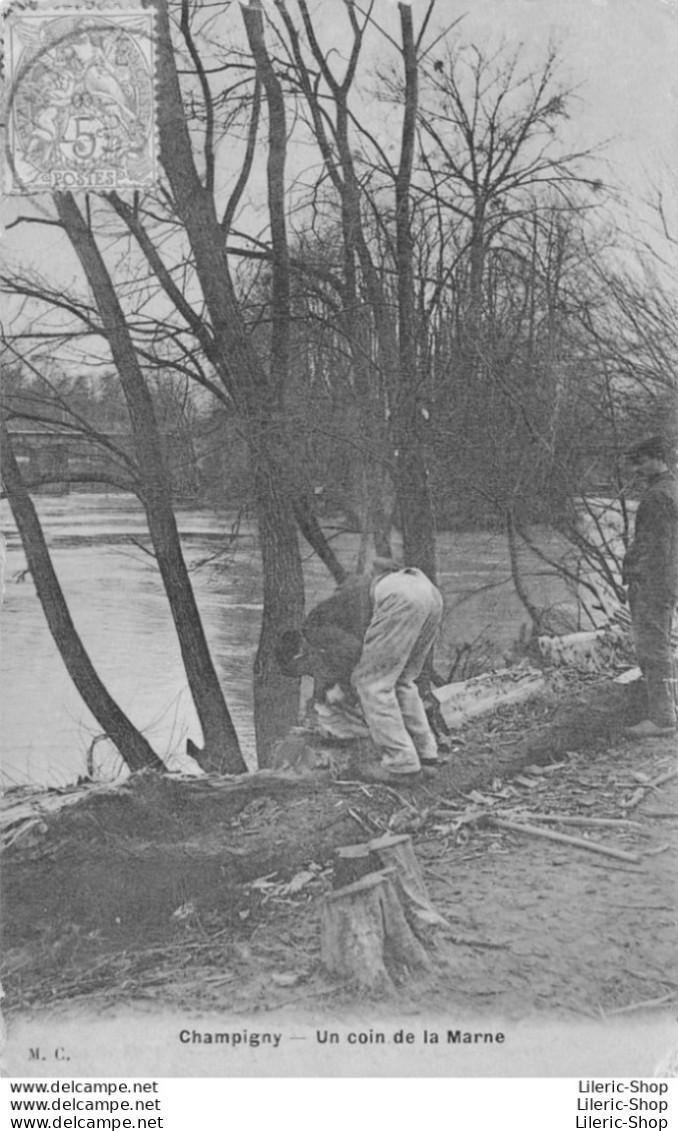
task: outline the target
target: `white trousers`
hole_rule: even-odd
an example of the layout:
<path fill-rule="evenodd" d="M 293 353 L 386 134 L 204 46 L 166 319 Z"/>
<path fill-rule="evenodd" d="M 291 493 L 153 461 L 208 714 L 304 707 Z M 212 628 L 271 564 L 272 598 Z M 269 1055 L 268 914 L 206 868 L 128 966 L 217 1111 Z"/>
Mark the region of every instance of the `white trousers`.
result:
<path fill-rule="evenodd" d="M 442 617 L 443 602 L 440 593 L 423 572 L 414 567 L 381 576 L 374 586 L 374 612 L 366 634 L 360 659 L 352 677 L 372 740 L 382 753 L 382 765 L 393 772 L 411 772 L 420 769 L 420 756 L 430 759 L 438 757 L 437 744 L 431 729 L 415 682 L 433 645 Z"/>

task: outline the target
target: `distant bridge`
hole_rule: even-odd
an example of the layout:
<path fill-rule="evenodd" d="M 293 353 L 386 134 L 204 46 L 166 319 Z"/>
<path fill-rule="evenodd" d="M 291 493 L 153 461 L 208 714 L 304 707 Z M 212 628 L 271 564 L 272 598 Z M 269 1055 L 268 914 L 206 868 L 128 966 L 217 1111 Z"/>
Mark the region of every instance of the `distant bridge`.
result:
<path fill-rule="evenodd" d="M 63 428 L 56 423 L 50 427 L 26 429 L 8 428 L 14 453 L 27 483 L 50 483 L 68 490 L 70 480 L 77 477 L 78 487 L 91 476 L 92 485 L 96 486 L 97 476 L 101 476 L 100 483 L 124 472 L 124 465 L 105 444 L 110 443 L 132 459 L 135 455 L 134 439 L 131 432 L 120 430 L 101 431 L 95 436 Z M 175 494 L 193 496 L 198 492 L 199 475 L 195 457 L 189 440 L 182 432 L 175 431 L 162 434 L 163 447 Z"/>

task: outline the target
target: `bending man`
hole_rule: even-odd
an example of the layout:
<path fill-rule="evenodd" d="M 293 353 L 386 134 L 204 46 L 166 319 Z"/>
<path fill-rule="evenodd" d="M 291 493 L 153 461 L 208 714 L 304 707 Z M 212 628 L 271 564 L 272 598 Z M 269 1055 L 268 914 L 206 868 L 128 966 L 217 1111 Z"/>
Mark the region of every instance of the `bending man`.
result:
<path fill-rule="evenodd" d="M 443 603 L 441 594 L 423 572 L 415 567 L 385 571 L 374 578 L 371 592 L 373 604 L 372 616 L 365 635 L 361 656 L 352 678 L 372 740 L 381 754 L 381 774 L 372 774 L 375 779 L 393 777 L 401 779 L 420 774 L 422 765 L 436 765 L 439 761 L 437 743 L 429 723 L 416 683 L 434 643 L 442 619 Z"/>
<path fill-rule="evenodd" d="M 420 676 L 441 622 L 443 602 L 439 591 L 418 568 L 402 568 L 388 559 L 376 559 L 371 573 L 348 580 L 308 615 L 301 632 L 292 631 L 283 635 L 278 652 L 280 666 L 290 674 L 313 674 L 316 698 L 338 681 L 346 694 L 355 689 L 369 732 L 382 760 L 379 769 L 365 768 L 363 776 L 382 781 L 410 779 L 420 773 L 422 765 L 440 764 L 437 744 L 415 681 Z"/>

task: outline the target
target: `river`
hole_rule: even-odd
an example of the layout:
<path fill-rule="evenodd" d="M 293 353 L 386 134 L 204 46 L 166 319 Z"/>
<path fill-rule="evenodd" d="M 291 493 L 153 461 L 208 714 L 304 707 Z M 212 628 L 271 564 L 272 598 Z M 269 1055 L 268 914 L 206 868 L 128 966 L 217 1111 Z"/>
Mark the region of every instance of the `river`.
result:
<path fill-rule="evenodd" d="M 187 737 L 201 739 L 162 585 L 150 554 L 143 512 L 134 498 L 119 494 L 72 494 L 36 497 L 36 505 L 73 618 L 98 672 L 115 698 L 172 768 L 191 768 L 183 754 Z M 0 524 L 6 541 L 0 667 L 2 706 L 0 730 L 1 773 L 3 785 L 64 786 L 86 772 L 87 752 L 100 730 L 73 687 L 46 626 L 7 502 L 0 503 Z M 254 762 L 251 673 L 261 613 L 261 569 L 255 529 L 244 521 L 235 532 L 232 512 L 179 507 L 178 522 L 208 640 L 247 759 Z M 444 628 L 435 666 L 446 673 L 459 645 L 481 637 L 500 661 L 528 618 L 514 594 L 503 537 L 483 533 L 444 534 L 439 537 L 440 583 L 446 606 Z M 541 605 L 568 600 L 558 581 L 534 560 L 529 567 L 531 596 Z M 309 606 L 332 590 L 333 584 L 323 566 L 304 548 Z M 93 749 L 98 772 L 112 777 L 120 765 L 116 753 L 101 741 Z M 348 565 L 355 559 L 357 536 L 342 534 L 335 541 L 340 558 Z"/>

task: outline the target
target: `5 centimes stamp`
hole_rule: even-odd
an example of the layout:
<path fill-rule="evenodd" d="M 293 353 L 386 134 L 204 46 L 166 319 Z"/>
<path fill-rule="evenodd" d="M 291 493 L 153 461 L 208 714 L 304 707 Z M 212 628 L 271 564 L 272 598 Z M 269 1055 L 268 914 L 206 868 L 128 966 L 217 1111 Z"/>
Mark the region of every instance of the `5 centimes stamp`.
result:
<path fill-rule="evenodd" d="M 60 190 L 102 190 L 148 187 L 156 178 L 157 166 L 154 11 L 134 6 L 97 8 L 86 5 L 64 9 L 53 4 L 8 13 L 5 22 L 5 54 L 7 98 L 6 192 L 21 194 Z"/>

